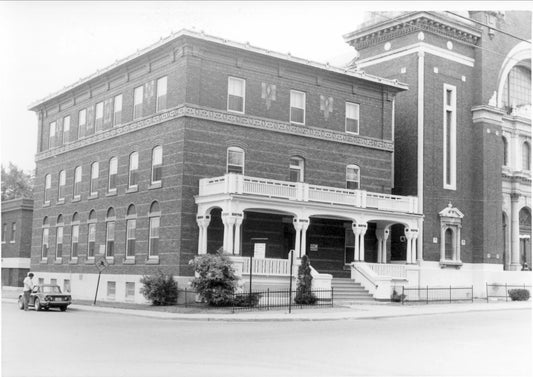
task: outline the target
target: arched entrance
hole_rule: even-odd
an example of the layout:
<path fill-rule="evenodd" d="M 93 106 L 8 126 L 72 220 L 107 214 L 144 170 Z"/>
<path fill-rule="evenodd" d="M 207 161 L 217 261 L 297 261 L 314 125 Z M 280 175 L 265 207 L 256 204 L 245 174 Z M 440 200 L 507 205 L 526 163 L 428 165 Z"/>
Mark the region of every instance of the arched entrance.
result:
<path fill-rule="evenodd" d="M 525 207 L 520 210 L 519 215 L 519 224 L 520 256 L 520 262 L 523 268 L 531 268 L 531 262 L 532 264 L 531 255 L 531 213 L 529 208 Z"/>

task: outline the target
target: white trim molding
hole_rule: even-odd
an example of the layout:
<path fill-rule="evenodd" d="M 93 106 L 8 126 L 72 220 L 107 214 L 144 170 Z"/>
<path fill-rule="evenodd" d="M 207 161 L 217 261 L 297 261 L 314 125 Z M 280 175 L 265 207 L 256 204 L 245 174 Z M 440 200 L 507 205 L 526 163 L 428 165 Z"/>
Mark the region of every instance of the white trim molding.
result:
<path fill-rule="evenodd" d="M 443 84 L 443 164 L 443 188 L 451 190 L 456 190 L 456 131 L 457 109 L 457 93 L 455 85 Z M 448 102 L 448 94 L 450 94 L 449 103 Z M 449 162 L 450 166 L 448 166 L 448 155 L 449 157 Z M 447 114 L 450 114 L 449 120 L 448 118 Z M 449 168 L 449 178 L 447 174 Z M 448 143 L 450 147 L 448 151 Z M 449 126 L 449 136 L 448 133 L 448 128 Z M 448 121 L 451 123 L 448 125 Z"/>
<path fill-rule="evenodd" d="M 9 258 L 11 257 L 7 257 L 5 258 L 1 258 L 1 264 L 2 268 L 25 268 L 29 269 L 31 260 L 30 258 L 23 258 L 17 257 Z"/>

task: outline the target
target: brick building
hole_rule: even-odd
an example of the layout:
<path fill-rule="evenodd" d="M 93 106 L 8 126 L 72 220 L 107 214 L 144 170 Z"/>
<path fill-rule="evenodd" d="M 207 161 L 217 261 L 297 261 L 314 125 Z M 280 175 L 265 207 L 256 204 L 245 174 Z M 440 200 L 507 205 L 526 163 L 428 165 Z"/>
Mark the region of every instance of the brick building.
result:
<path fill-rule="evenodd" d="M 423 258 L 418 261 L 421 268 L 420 284 L 506 282 L 531 278 L 500 271 L 522 270 L 525 263 L 531 265 L 531 13 L 522 11 L 494 12 L 478 11 L 474 12 L 389 12 L 373 15 L 356 30 L 344 36 L 346 42 L 357 50 L 358 56 L 352 63 L 352 68 L 407 83 L 410 89 L 396 98 L 395 167 L 395 186 L 393 192 L 400 195 L 417 195 L 425 218 L 417 246 L 423 250 Z"/>
<path fill-rule="evenodd" d="M 20 198 L 18 199 L 8 200 L 1 202 L 1 221 L 2 225 L 1 240 L 2 286 L 21 287 L 24 279 L 30 268 L 30 261 L 32 230 L 33 199 Z"/>
<path fill-rule="evenodd" d="M 38 145 L 31 263 L 39 281 L 56 282 L 79 298 L 92 298 L 96 284 L 96 261 L 104 257 L 110 265 L 102 274 L 103 299 L 141 302 L 139 277 L 159 270 L 176 275 L 181 287 L 194 275 L 188 263 L 195 256 L 222 248 L 230 254 L 245 278 L 251 268 L 259 283 L 270 286 L 287 283 L 289 250 L 294 249 L 297 257 L 308 254 L 312 260 L 316 283 L 329 288 L 332 279 L 370 273 L 392 262 L 412 267 L 423 251 L 415 246 L 422 219 L 416 196 L 391 195 L 394 183 L 393 167 L 395 98 L 408 87 L 398 81 L 336 68 L 190 31 L 181 31 L 30 106 L 38 116 Z M 255 256 L 252 267 L 248 261 L 250 254 Z"/>

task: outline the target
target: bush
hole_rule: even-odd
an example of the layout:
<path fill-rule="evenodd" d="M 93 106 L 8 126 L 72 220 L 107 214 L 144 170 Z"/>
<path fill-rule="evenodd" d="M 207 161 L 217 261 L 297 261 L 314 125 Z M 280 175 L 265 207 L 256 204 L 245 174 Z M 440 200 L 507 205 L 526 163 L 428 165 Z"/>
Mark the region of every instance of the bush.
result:
<path fill-rule="evenodd" d="M 405 299 L 406 295 L 404 294 L 400 294 L 394 289 L 392 294 L 391 297 L 391 302 L 401 302 Z"/>
<path fill-rule="evenodd" d="M 312 293 L 311 289 L 312 285 L 312 279 L 310 263 L 308 256 L 304 255 L 301 260 L 301 264 L 298 270 L 298 283 L 295 298 L 294 300 L 296 304 L 304 305 L 315 304 L 318 300 L 316 296 Z"/>
<path fill-rule="evenodd" d="M 260 293 L 241 293 L 243 294 L 238 294 L 234 297 L 233 304 L 234 306 L 241 307 L 255 307 L 258 305 L 261 298 L 262 297 Z"/>
<path fill-rule="evenodd" d="M 178 293 L 178 286 L 172 275 L 166 275 L 159 271 L 156 275 L 148 276 L 143 276 L 140 281 L 143 285 L 140 291 L 146 299 L 152 302 L 152 304 L 157 306 L 162 305 L 172 305 L 177 303 Z"/>
<path fill-rule="evenodd" d="M 530 294 L 528 290 L 526 289 L 512 289 L 508 291 L 509 295 L 513 302 L 514 301 L 526 301 L 530 298 Z"/>
<path fill-rule="evenodd" d="M 206 254 L 195 258 L 188 263 L 192 265 L 197 276 L 192 282 L 192 286 L 204 301 L 213 306 L 227 306 L 232 305 L 237 281 L 238 279 L 235 274 L 230 259 L 219 250 L 216 254 Z"/>

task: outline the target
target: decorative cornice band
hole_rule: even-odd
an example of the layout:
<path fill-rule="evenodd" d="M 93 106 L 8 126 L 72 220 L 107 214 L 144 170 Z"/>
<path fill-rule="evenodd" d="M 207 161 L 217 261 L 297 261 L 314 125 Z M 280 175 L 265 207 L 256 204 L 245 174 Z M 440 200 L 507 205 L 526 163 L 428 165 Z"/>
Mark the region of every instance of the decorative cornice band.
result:
<path fill-rule="evenodd" d="M 39 161 L 70 151 L 131 132 L 152 126 L 166 121 L 183 117 L 189 117 L 231 124 L 241 126 L 289 134 L 354 145 L 392 152 L 394 148 L 394 142 L 367 137 L 347 134 L 341 132 L 306 126 L 295 125 L 290 123 L 244 115 L 235 114 L 224 111 L 205 108 L 192 105 L 181 105 L 177 107 L 158 114 L 115 127 L 62 146 L 36 154 L 35 160 Z"/>

